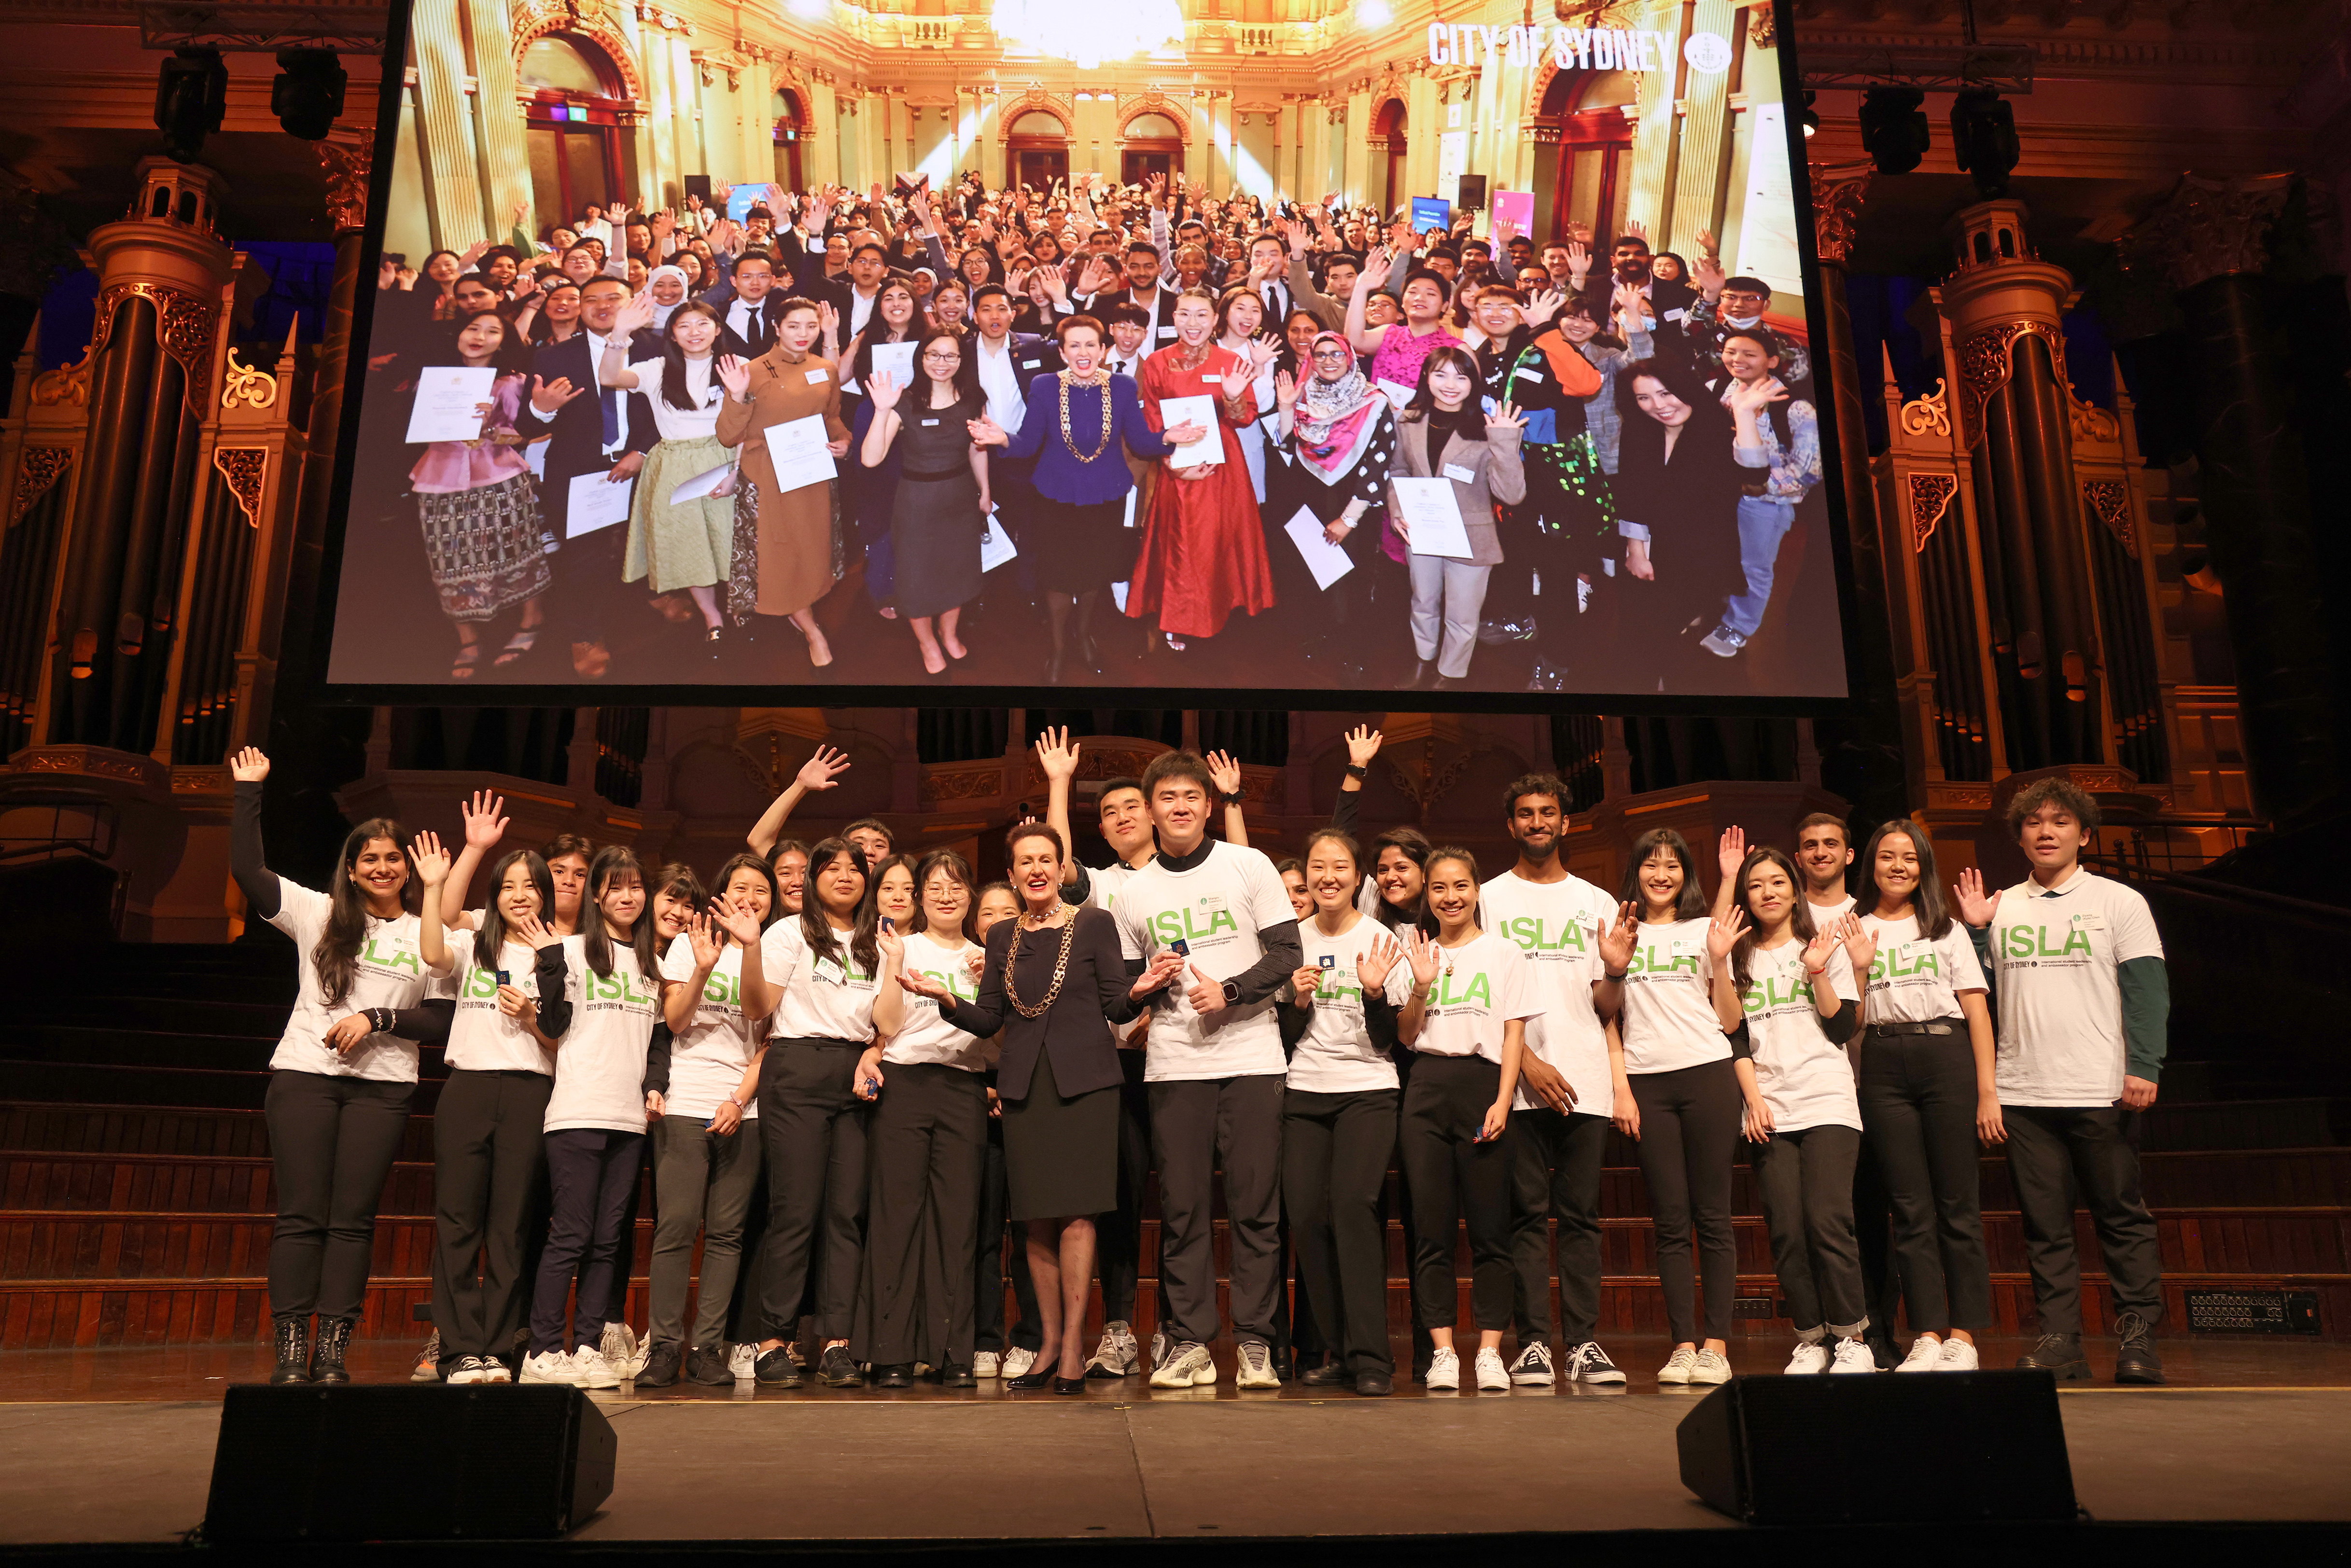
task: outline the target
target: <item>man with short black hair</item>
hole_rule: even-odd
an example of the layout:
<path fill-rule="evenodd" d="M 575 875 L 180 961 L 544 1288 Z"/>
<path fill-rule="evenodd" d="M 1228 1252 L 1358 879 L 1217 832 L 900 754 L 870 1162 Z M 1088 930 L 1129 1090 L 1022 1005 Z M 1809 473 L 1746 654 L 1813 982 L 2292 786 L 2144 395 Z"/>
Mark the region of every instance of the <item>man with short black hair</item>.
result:
<path fill-rule="evenodd" d="M 771 300 L 778 276 L 774 260 L 764 251 L 751 250 L 734 259 L 730 280 L 715 286 L 701 296 L 718 309 L 722 319 L 720 352 L 748 359 L 764 355 L 776 342 L 776 307 L 786 296 L 778 295 Z"/>
<path fill-rule="evenodd" d="M 854 821 L 842 830 L 841 836 L 865 857 L 869 873 L 892 855 L 894 836 L 890 827 L 878 818 L 868 816 Z"/>
<path fill-rule="evenodd" d="M 1175 342 L 1176 335 L 1172 320 L 1174 294 L 1160 286 L 1160 254 L 1148 241 L 1134 241 L 1126 246 L 1123 286 L 1093 294 L 1081 301 L 1086 311 L 1105 321 L 1110 312 L 1122 306 L 1129 306 L 1144 312 L 1146 353 Z"/>

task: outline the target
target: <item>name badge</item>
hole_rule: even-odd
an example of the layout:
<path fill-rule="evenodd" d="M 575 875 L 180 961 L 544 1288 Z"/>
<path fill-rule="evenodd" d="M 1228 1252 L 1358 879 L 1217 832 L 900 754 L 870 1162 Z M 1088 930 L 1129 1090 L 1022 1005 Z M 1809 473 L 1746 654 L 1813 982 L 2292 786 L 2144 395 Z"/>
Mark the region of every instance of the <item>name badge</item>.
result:
<path fill-rule="evenodd" d="M 823 959 L 816 961 L 812 967 L 811 975 L 815 981 L 836 985 L 845 984 L 847 977 L 842 965 L 835 960 Z"/>
<path fill-rule="evenodd" d="M 2085 929 L 2102 930 L 2106 927 L 2105 918 L 2102 913 L 2095 912 L 2076 913 L 2071 917 L 2071 923 Z"/>
<path fill-rule="evenodd" d="M 827 384 L 829 379 L 829 373 L 824 369 L 813 369 L 805 372 L 806 383 L 812 385 Z"/>
<path fill-rule="evenodd" d="M 936 427 L 940 421 L 936 417 L 924 419 L 920 422 L 925 427 Z"/>
<path fill-rule="evenodd" d="M 1222 374 L 1212 372 L 1203 371 L 1200 376 L 1201 381 L 1205 384 L 1220 386 L 1223 379 Z"/>
<path fill-rule="evenodd" d="M 1443 471 L 1444 476 L 1451 480 L 1466 483 L 1474 483 L 1477 477 L 1474 472 L 1456 464 L 1446 464 Z"/>
<path fill-rule="evenodd" d="M 1513 370 L 1512 374 L 1515 379 L 1523 379 L 1541 383 L 1543 379 L 1541 372 L 1535 368 L 1522 366 Z"/>

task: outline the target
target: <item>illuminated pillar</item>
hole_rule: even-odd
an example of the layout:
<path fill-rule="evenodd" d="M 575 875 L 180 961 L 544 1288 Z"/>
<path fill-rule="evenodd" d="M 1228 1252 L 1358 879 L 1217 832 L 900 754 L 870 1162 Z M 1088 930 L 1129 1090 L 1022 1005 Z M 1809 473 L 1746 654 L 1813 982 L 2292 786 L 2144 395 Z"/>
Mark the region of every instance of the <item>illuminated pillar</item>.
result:
<path fill-rule="evenodd" d="M 1728 174 L 1729 147 L 1728 102 L 1729 74 L 1727 68 L 1703 72 L 1693 66 L 1688 73 L 1679 163 L 1674 171 L 1674 201 L 1667 248 L 1687 256 L 1698 254 L 1698 232 L 1716 228 L 1714 220 Z M 1711 34 L 1728 40 L 1735 55 L 1734 17 L 1729 0 L 1698 0 L 1690 34 Z M 1679 61 L 1670 56 L 1662 63 L 1670 77 Z"/>
<path fill-rule="evenodd" d="M 489 235 L 481 194 L 482 169 L 474 146 L 465 85 L 469 71 L 456 0 L 418 0 L 410 21 L 419 102 L 424 123 L 424 156 L 438 246 L 461 251 Z"/>
<path fill-rule="evenodd" d="M 531 198 L 523 112 L 519 103 L 510 25 L 505 0 L 465 0 L 474 46 L 475 117 L 486 231 L 503 241 L 511 226 L 514 202 Z"/>

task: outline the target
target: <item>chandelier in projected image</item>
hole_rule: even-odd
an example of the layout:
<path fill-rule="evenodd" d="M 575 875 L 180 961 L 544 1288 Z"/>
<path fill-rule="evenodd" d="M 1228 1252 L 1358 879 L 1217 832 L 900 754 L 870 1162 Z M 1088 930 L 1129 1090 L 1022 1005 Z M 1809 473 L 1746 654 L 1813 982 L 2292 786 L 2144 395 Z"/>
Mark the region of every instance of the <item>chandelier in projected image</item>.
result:
<path fill-rule="evenodd" d="M 1184 42 L 1186 24 L 1176 0 L 995 0 L 991 24 L 998 37 L 1017 47 L 1071 61 L 1086 69 Z"/>

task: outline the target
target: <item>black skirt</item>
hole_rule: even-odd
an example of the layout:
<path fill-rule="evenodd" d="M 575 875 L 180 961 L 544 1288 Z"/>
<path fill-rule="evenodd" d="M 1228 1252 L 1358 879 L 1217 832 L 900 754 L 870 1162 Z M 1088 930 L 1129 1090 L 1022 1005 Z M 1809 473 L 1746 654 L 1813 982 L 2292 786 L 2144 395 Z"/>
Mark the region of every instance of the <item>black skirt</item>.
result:
<path fill-rule="evenodd" d="M 1140 530 L 1124 527 L 1125 499 L 1091 504 L 1061 502 L 1040 494 L 1035 501 L 1021 545 L 1040 585 L 1047 590 L 1072 595 L 1095 591 L 1129 577 L 1135 563 Z"/>
<path fill-rule="evenodd" d="M 1040 1051 L 1026 1097 L 1003 1103 L 1002 1121 L 1008 1195 L 1008 1218 L 1018 1220 L 1092 1216 L 1117 1207 L 1117 1135 L 1120 1091 L 1114 1085 L 1064 1099 L 1056 1089 L 1049 1052 Z"/>

